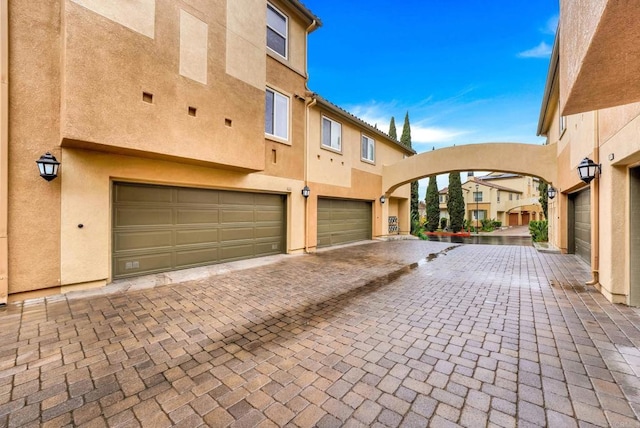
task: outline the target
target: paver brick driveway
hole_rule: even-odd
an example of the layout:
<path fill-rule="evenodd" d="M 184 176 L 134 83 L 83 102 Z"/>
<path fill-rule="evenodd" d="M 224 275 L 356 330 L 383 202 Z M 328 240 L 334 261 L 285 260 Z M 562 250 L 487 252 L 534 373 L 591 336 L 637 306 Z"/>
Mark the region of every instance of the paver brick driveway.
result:
<path fill-rule="evenodd" d="M 462 245 L 417 241 L 369 243 L 305 256 L 286 257 L 284 261 L 182 284 L 96 297 L 55 297 L 11 305 L 0 311 L 0 425 L 17 426 L 281 426 L 541 426 L 639 426 L 640 319 L 637 310 L 609 303 L 595 290 L 582 285 L 588 278 L 587 267 L 573 256 L 540 254 L 530 247 Z"/>

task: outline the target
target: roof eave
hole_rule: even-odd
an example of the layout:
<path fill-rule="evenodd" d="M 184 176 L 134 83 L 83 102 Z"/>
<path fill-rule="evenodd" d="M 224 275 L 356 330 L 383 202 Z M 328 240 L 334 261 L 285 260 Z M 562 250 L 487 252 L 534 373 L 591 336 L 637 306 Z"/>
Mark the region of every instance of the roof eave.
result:
<path fill-rule="evenodd" d="M 545 136 L 549 129 L 549 125 L 551 118 L 549 117 L 550 109 L 550 103 L 553 98 L 554 91 L 558 91 L 559 50 L 559 29 L 558 27 L 553 47 L 544 91 L 537 130 L 537 136 Z"/>

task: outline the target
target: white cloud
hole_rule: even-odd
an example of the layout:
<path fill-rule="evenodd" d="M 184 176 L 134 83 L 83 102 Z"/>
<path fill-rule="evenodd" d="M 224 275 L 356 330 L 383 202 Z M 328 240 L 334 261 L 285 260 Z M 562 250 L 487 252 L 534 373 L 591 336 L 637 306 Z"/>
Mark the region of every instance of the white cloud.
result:
<path fill-rule="evenodd" d="M 551 55 L 552 47 L 545 42 L 541 42 L 539 45 L 531 49 L 518 53 L 518 57 L 525 58 L 547 58 Z"/>
<path fill-rule="evenodd" d="M 417 144 L 448 143 L 453 141 L 456 137 L 469 133 L 466 130 L 422 125 L 422 123 L 428 122 L 432 119 L 428 117 L 418 117 L 414 115 L 412 107 L 407 109 L 410 111 L 411 130 L 412 144 Z M 375 126 L 383 132 L 388 133 L 390 123 L 391 113 L 399 108 L 393 103 L 386 104 L 378 103 L 373 103 L 365 105 L 350 106 L 346 109 L 359 118 L 368 123 Z M 396 130 L 399 139 L 401 135 L 404 122 L 404 114 L 400 117 L 395 117 Z"/>
<path fill-rule="evenodd" d="M 558 27 L 559 17 L 559 15 L 555 15 L 551 17 L 550 17 L 543 28 L 542 27 L 540 31 L 544 34 L 546 34 L 555 35 Z"/>

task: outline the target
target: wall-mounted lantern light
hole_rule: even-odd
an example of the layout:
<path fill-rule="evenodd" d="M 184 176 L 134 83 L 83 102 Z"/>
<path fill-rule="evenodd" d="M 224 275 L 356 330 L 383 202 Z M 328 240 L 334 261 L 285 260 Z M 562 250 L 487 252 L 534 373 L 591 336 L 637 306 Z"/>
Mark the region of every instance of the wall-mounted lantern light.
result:
<path fill-rule="evenodd" d="M 305 185 L 301 192 L 304 198 L 308 198 L 310 194 L 310 188 L 306 185 Z"/>
<path fill-rule="evenodd" d="M 386 202 L 386 198 L 385 195 L 382 195 L 379 200 L 380 200 L 380 203 L 383 204 Z"/>
<path fill-rule="evenodd" d="M 591 182 L 595 177 L 601 173 L 601 168 L 600 164 L 597 164 L 592 160 L 588 158 L 584 158 L 577 168 L 580 179 L 587 184 Z"/>
<path fill-rule="evenodd" d="M 548 189 L 548 199 L 552 200 L 553 199 L 555 198 L 557 192 L 555 188 L 550 186 Z"/>
<path fill-rule="evenodd" d="M 52 154 L 48 152 L 43 155 L 36 161 L 41 177 L 48 181 L 50 181 L 56 178 L 58 174 L 58 169 L 60 164 L 57 160 Z"/>

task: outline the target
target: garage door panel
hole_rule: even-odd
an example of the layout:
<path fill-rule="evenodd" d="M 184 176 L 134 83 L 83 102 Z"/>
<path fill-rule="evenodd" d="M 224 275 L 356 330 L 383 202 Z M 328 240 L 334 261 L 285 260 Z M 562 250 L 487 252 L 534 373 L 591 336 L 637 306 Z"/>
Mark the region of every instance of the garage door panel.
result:
<path fill-rule="evenodd" d="M 125 227 L 126 226 L 147 226 L 170 225 L 173 223 L 173 213 L 171 208 L 129 207 L 125 208 L 119 208 L 115 210 L 115 226 Z"/>
<path fill-rule="evenodd" d="M 141 203 L 171 203 L 173 195 L 171 188 L 153 187 L 143 187 L 133 184 L 119 184 L 114 190 L 114 199 L 116 203 L 130 202 Z"/>
<path fill-rule="evenodd" d="M 234 223 L 240 223 L 244 222 L 249 223 L 254 223 L 254 210 L 237 210 L 221 209 L 220 217 L 221 223 L 225 224 Z"/>
<path fill-rule="evenodd" d="M 282 227 L 279 225 L 272 226 L 256 227 L 254 231 L 254 235 L 256 239 L 267 238 L 279 238 L 282 234 Z"/>
<path fill-rule="evenodd" d="M 144 232 L 121 232 L 116 234 L 115 237 L 114 246 L 116 251 L 142 250 L 147 249 L 156 249 L 160 247 L 171 247 L 173 244 L 173 233 L 170 231 L 148 231 Z"/>
<path fill-rule="evenodd" d="M 253 243 L 247 243 L 239 245 L 231 246 L 224 246 L 219 249 L 222 259 L 229 259 L 227 260 L 248 258 L 254 254 L 254 248 Z"/>
<path fill-rule="evenodd" d="M 256 252 L 263 254 L 279 254 L 281 251 L 281 246 L 280 242 L 255 242 L 255 248 Z"/>
<path fill-rule="evenodd" d="M 220 236 L 220 240 L 223 242 L 242 240 L 253 239 L 254 232 L 253 234 L 254 228 L 252 227 L 245 228 L 226 228 L 221 230 Z"/>
<path fill-rule="evenodd" d="M 220 204 L 231 205 L 254 205 L 255 198 L 253 193 L 235 192 L 220 192 Z"/>
<path fill-rule="evenodd" d="M 214 261 L 218 261 L 218 253 L 219 249 L 216 247 L 205 248 L 179 251 L 176 252 L 176 268 L 185 268 L 209 264 Z"/>
<path fill-rule="evenodd" d="M 266 222 L 282 222 L 284 213 L 280 210 L 281 211 L 270 210 L 260 211 L 258 218 L 256 220 L 261 223 Z"/>
<path fill-rule="evenodd" d="M 271 194 L 258 194 L 202 189 L 191 189 L 127 183 L 114 183 L 112 248 L 113 246 L 113 277 L 117 278 L 159 272 L 232 260 L 282 253 L 285 249 L 285 223 L 284 196 Z"/>
<path fill-rule="evenodd" d="M 114 276 L 122 277 L 138 275 L 142 273 L 150 273 L 169 270 L 172 265 L 172 253 L 168 252 L 161 253 L 142 255 L 116 257 L 115 262 L 115 271 Z"/>
<path fill-rule="evenodd" d="M 220 199 L 220 195 L 218 191 L 205 189 L 183 188 L 179 188 L 176 190 L 177 194 L 177 202 L 181 204 L 196 204 L 217 205 Z"/>
<path fill-rule="evenodd" d="M 175 244 L 178 245 L 191 245 L 209 243 L 213 243 L 218 242 L 219 236 L 218 229 L 195 229 L 191 230 L 177 230 L 175 233 L 176 237 Z"/>
<path fill-rule="evenodd" d="M 219 214 L 218 209 L 187 209 L 179 208 L 177 211 L 177 224 L 180 225 L 203 224 L 217 224 L 219 221 Z"/>

